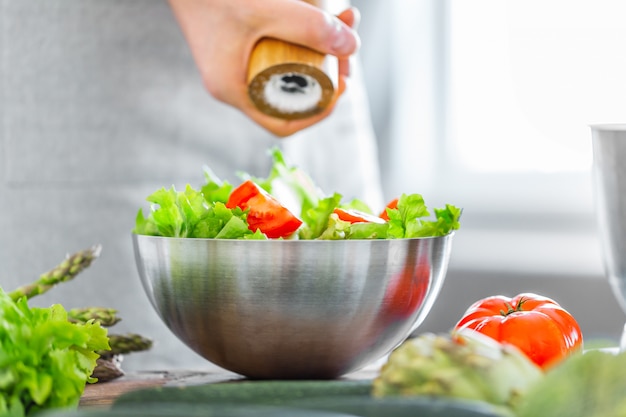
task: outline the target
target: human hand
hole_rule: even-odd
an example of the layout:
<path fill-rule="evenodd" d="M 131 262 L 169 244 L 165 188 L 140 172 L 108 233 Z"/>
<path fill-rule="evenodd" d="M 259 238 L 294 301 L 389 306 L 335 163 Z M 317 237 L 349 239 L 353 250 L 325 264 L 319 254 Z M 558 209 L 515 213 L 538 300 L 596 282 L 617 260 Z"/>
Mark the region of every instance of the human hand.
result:
<path fill-rule="evenodd" d="M 347 9 L 336 17 L 301 0 L 268 0 L 260 1 L 238 0 L 168 0 L 186 39 L 207 90 L 214 98 L 237 108 L 258 124 L 278 136 L 287 136 L 319 122 L 331 113 L 339 97 L 345 90 L 345 80 L 349 75 L 349 56 L 357 51 L 360 41 L 357 34 L 352 28 L 359 19 L 358 11 L 354 8 Z M 339 65 L 338 86 L 330 105 L 320 113 L 305 119 L 285 120 L 268 116 L 257 109 L 248 95 L 247 77 L 248 59 L 256 43 L 265 36 L 305 46 L 323 53 L 337 56 Z"/>

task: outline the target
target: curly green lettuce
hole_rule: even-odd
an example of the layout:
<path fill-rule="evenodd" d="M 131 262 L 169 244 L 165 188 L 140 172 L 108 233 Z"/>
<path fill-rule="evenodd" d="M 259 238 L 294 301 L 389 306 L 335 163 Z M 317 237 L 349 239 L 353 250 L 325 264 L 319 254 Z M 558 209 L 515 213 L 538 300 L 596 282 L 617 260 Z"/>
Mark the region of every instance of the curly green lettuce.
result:
<path fill-rule="evenodd" d="M 338 207 L 355 209 L 372 214 L 372 210 L 364 202 L 357 200 L 343 203 L 341 194 L 325 195 L 301 169 L 287 164 L 279 148 L 272 148 L 269 153 L 274 163 L 267 178 L 257 178 L 244 173 L 238 173 L 242 179 L 250 179 L 270 194 L 293 213 L 297 214 L 303 223 L 297 233 L 298 239 L 325 239 L 329 240 L 348 239 L 391 239 L 442 236 L 458 229 L 461 209 L 451 205 L 435 210 L 433 220 L 422 196 L 418 194 L 401 195 L 396 209 L 388 209 L 390 221 L 384 224 L 372 223 L 349 223 L 338 218 L 333 212 Z M 174 188 L 158 190 L 146 199 L 151 203 L 150 211 L 147 217 L 139 210 L 133 232 L 137 234 L 171 237 L 246 239 L 267 239 L 259 230 L 253 232 L 248 229 L 247 212 L 237 208 L 230 209 L 225 206 L 233 186 L 227 182 L 223 182 L 209 169 L 205 167 L 206 183 L 199 191 L 188 185 L 184 191 L 178 191 Z"/>
<path fill-rule="evenodd" d="M 387 210 L 389 218 L 389 225 L 388 238 L 411 238 L 441 236 L 448 234 L 453 231 L 459 229 L 462 210 L 448 203 L 445 208 L 438 208 L 434 209 L 435 216 L 434 220 L 430 218 L 430 213 L 424 201 L 423 197 L 419 194 L 403 194 L 399 199 L 397 208 Z"/>
<path fill-rule="evenodd" d="M 0 415 L 16 417 L 29 416 L 45 409 L 76 407 L 87 382 L 96 382 L 91 376 L 99 356 L 96 351 L 109 349 L 107 331 L 98 323 L 92 321 L 84 324 L 78 324 L 68 321 L 67 311 L 59 304 L 46 308 L 29 307 L 25 297 L 14 302 L 0 287 Z"/>
<path fill-rule="evenodd" d="M 133 233 L 145 235 L 187 238 L 247 239 L 266 239 L 265 235 L 258 231 L 254 232 L 250 231 L 246 219 L 246 213 L 238 208 L 228 209 L 222 200 L 208 202 L 205 196 L 216 195 L 223 196 L 223 190 L 213 182 L 208 182 L 203 188 L 205 192 L 197 190 L 188 185 L 184 191 L 177 191 L 173 186 L 169 189 L 162 188 L 149 196 L 147 200 L 152 203 L 148 217 L 144 216 L 143 210 L 139 210 L 136 219 L 136 223 Z"/>

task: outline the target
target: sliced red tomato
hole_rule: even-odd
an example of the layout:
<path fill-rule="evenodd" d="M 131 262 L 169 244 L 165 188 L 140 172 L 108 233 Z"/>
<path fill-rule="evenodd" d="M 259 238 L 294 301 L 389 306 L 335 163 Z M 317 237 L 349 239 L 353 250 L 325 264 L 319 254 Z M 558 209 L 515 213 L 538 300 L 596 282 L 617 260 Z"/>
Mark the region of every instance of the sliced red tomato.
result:
<path fill-rule="evenodd" d="M 346 221 L 351 223 L 368 222 L 384 224 L 386 222 L 379 217 L 358 210 L 350 209 L 339 208 L 335 208 L 334 213 L 338 216 L 340 220 Z"/>
<path fill-rule="evenodd" d="M 517 347 L 538 365 L 545 369 L 552 366 L 569 355 L 582 349 L 583 339 L 581 330 L 575 319 L 552 299 L 532 293 L 524 293 L 512 298 L 501 296 L 492 296 L 478 301 L 469 307 L 461 320 L 456 324 L 455 329 L 472 329 L 484 334 L 502 343 L 508 343 Z"/>
<path fill-rule="evenodd" d="M 227 208 L 232 208 L 239 207 L 243 210 L 249 210 L 247 217 L 248 225 L 249 229 L 253 231 L 259 230 L 271 238 L 287 237 L 296 231 L 303 222 L 294 215 L 277 200 L 251 180 L 247 180 L 232 191 L 226 204 Z"/>
<path fill-rule="evenodd" d="M 396 209 L 398 204 L 398 198 L 396 198 L 389 202 L 383 210 L 378 216 L 386 221 L 390 221 L 387 213 L 387 208 L 392 209 Z"/>

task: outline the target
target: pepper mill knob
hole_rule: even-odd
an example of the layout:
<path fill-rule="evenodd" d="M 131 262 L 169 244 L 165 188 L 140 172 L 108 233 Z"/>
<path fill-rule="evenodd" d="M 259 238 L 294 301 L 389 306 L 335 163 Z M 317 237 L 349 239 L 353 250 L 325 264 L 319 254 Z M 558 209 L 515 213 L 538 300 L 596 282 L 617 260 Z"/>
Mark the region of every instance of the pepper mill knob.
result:
<path fill-rule="evenodd" d="M 306 118 L 321 112 L 330 104 L 337 88 L 338 70 L 338 62 L 336 57 L 324 54 L 302 46 L 271 38 L 263 38 L 255 46 L 250 57 L 247 78 L 249 96 L 258 109 L 267 115 L 288 120 L 292 120 Z M 306 1 L 318 7 L 322 2 Z"/>

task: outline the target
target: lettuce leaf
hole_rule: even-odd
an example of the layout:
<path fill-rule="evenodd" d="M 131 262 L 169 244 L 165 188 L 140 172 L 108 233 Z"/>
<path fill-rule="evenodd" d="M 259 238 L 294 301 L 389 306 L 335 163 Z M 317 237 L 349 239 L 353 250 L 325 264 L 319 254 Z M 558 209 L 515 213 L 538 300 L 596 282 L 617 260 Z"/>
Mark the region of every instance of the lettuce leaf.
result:
<path fill-rule="evenodd" d="M 389 224 L 371 223 L 352 223 L 346 238 L 349 239 L 386 239 L 388 235 Z"/>
<path fill-rule="evenodd" d="M 222 185 L 209 181 L 200 192 L 189 185 L 181 193 L 173 187 L 169 189 L 162 188 L 150 195 L 146 200 L 152 203 L 149 215 L 145 217 L 141 208 L 137 214 L 135 227 L 133 233 L 145 235 L 187 238 L 211 238 L 232 239 L 247 238 L 254 233 L 247 228 L 246 213 L 239 208 L 229 209 L 222 200 L 230 193 L 229 185 Z M 207 201 L 206 195 L 215 200 Z"/>
<path fill-rule="evenodd" d="M 66 310 L 59 304 L 46 308 L 29 307 L 25 297 L 15 302 L 0 288 L 0 414 L 18 417 L 32 415 L 42 409 L 76 407 L 87 382 L 96 382 L 91 376 L 99 356 L 96 351 L 109 349 L 107 331 L 98 324 L 92 321 L 85 324 L 69 323 Z"/>
<path fill-rule="evenodd" d="M 213 173 L 213 172 L 209 167 L 205 166 L 204 171 L 206 183 L 201 189 L 202 194 L 207 202 L 210 203 L 220 202 L 225 204 L 227 202 L 231 192 L 234 187 L 230 183 L 223 181 Z"/>
<path fill-rule="evenodd" d="M 327 227 L 317 239 L 324 240 L 335 240 L 358 239 L 384 239 L 387 234 L 388 224 L 372 223 L 352 223 L 341 220 L 336 213 L 332 213 L 329 217 Z"/>
<path fill-rule="evenodd" d="M 358 210 L 370 214 L 374 213 L 367 204 L 357 199 L 342 203 L 342 195 L 337 193 L 327 196 L 316 186 L 308 175 L 298 168 L 288 165 L 280 149 L 275 147 L 269 150 L 274 163 L 267 178 L 257 178 L 244 173 L 238 173 L 242 179 L 253 181 L 279 201 L 293 213 L 297 213 L 303 224 L 297 232 L 298 239 L 392 239 L 442 236 L 458 229 L 462 210 L 452 205 L 434 210 L 434 219 L 430 218 L 430 213 L 421 194 L 403 194 L 399 199 L 397 209 L 387 209 L 390 220 L 386 224 L 356 223 L 350 224 L 332 216 L 334 209 L 338 207 Z M 175 237 L 241 239 L 267 239 L 265 235 L 258 231 L 253 233 L 248 229 L 247 213 L 238 208 L 229 209 L 225 205 L 234 187 L 229 183 L 221 181 L 209 168 L 204 168 L 206 183 L 198 192 L 188 185 L 182 193 L 173 188 L 158 190 L 147 198 L 152 203 L 150 212 L 147 217 L 139 210 L 133 232 L 139 234 Z"/>
<path fill-rule="evenodd" d="M 341 200 L 341 195 L 336 193 L 331 196 L 318 200 L 318 204 L 303 211 L 301 219 L 304 223 L 299 232 L 299 237 L 302 239 L 311 239 L 322 238 L 321 236 L 327 228 L 333 227 L 329 223 L 329 219 L 334 210 L 339 204 Z M 325 235 L 331 237 L 333 232 L 330 232 Z"/>
<path fill-rule="evenodd" d="M 324 229 L 318 239 L 325 240 L 345 240 L 350 230 L 351 223 L 341 220 L 334 212 L 328 217 L 327 227 Z"/>
<path fill-rule="evenodd" d="M 435 209 L 435 221 L 425 218 L 431 215 L 421 194 L 403 194 L 399 199 L 397 209 L 386 209 L 389 216 L 389 222 L 388 238 L 412 238 L 442 236 L 456 230 L 460 227 L 459 221 L 462 210 L 448 203 L 444 209 Z"/>

